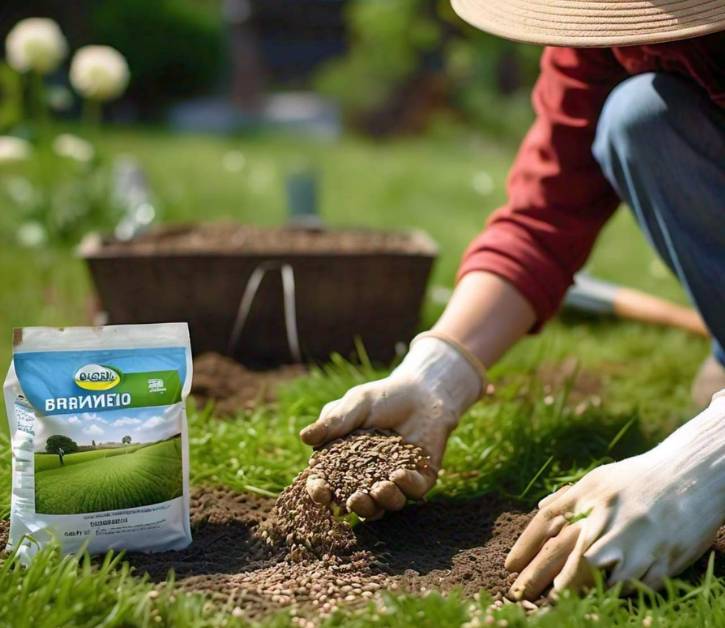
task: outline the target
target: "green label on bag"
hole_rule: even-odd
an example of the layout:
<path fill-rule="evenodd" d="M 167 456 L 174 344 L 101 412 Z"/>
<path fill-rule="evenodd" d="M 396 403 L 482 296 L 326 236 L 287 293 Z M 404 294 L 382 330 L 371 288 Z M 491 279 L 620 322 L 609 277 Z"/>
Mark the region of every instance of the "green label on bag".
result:
<path fill-rule="evenodd" d="M 121 394 L 128 393 L 132 399 L 128 407 L 139 407 L 175 404 L 181 400 L 182 386 L 179 376 L 178 371 L 174 370 L 142 373 L 130 373 L 122 375 L 120 384 L 113 391 Z"/>
<path fill-rule="evenodd" d="M 45 398 L 44 411 L 48 413 L 70 412 L 99 409 L 126 408 L 172 405 L 181 401 L 182 385 L 178 371 L 173 370 L 133 373 L 123 373 L 117 369 L 93 364 L 94 369 L 76 372 L 75 382 L 81 395 Z"/>

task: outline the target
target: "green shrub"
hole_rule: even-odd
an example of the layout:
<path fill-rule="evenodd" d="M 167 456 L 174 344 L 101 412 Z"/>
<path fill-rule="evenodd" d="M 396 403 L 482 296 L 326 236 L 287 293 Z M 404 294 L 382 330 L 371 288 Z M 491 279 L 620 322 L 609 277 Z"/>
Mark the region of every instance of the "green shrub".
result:
<path fill-rule="evenodd" d="M 223 33 L 220 13 L 210 5 L 190 0 L 107 0 L 95 4 L 90 19 L 94 37 L 122 52 L 128 61 L 132 77 L 129 92 L 132 100 L 148 110 L 178 98 L 198 94 L 212 85 L 219 75 L 223 48 Z"/>

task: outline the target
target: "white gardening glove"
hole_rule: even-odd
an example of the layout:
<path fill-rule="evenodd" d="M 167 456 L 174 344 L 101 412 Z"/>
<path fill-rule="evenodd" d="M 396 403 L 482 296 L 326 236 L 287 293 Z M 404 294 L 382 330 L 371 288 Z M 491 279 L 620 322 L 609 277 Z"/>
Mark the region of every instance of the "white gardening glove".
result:
<path fill-rule="evenodd" d="M 706 410 L 676 431 L 659 445 L 647 453 L 595 469 L 574 485 L 563 488 L 539 502 L 540 510 L 513 547 L 506 560 L 506 569 L 520 574 L 511 588 L 510 596 L 516 599 L 535 599 L 553 582 L 555 593 L 566 588 L 578 589 L 588 586 L 593 582 L 592 567 L 608 571 L 608 584 L 635 579 L 657 589 L 666 577 L 676 575 L 700 556 L 711 544 L 719 527 L 725 520 L 725 391 L 720 391 Z"/>
<path fill-rule="evenodd" d="M 407 498 L 420 499 L 434 485 L 449 434 L 456 426 L 462 413 L 481 396 L 483 388 L 483 366 L 457 343 L 435 332 L 428 332 L 417 337 L 411 344 L 411 349 L 400 365 L 386 378 L 357 386 L 349 390 L 341 399 L 327 403 L 317 420 L 302 431 L 300 437 L 306 444 L 317 447 L 359 428 L 373 428 L 395 431 L 408 442 L 422 447 L 431 459 L 431 471 L 425 474 L 414 470 L 398 470 L 386 481 L 378 482 L 369 493 L 358 491 L 347 500 L 347 508 L 365 518 L 379 517 L 385 510 L 398 510 L 404 506 Z M 307 491 L 317 503 L 330 503 L 330 491 L 322 479 L 310 478 Z"/>

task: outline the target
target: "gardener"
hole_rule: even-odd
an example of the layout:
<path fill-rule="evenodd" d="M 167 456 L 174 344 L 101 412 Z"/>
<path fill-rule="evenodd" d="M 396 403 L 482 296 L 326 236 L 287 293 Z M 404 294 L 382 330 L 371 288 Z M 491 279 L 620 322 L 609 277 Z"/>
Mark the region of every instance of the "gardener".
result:
<path fill-rule="evenodd" d="M 513 39 L 560 46 L 545 48 L 532 100 L 538 117 L 522 144 L 508 181 L 508 203 L 496 212 L 465 254 L 454 295 L 434 329 L 417 337 L 402 364 L 389 377 L 353 388 L 342 399 L 326 404 L 318 420 L 301 432 L 303 441 L 314 447 L 359 427 L 389 428 L 427 449 L 436 468 L 440 465 L 447 439 L 463 412 L 483 394 L 486 371 L 524 334 L 538 331 L 557 310 L 575 272 L 584 264 L 598 233 L 622 200 L 629 205 L 646 236 L 685 287 L 714 337 L 714 351 L 696 379 L 692 393 L 702 403 L 725 385 L 725 32 L 725 3 L 696 0 L 584 1 L 524 0 L 452 0 L 457 13 L 476 26 Z M 506 568 L 520 573 L 511 591 L 516 598 L 535 598 L 553 583 L 555 591 L 588 583 L 592 566 L 608 570 L 609 583 L 637 578 L 656 588 L 666 576 L 675 575 L 705 551 L 725 517 L 725 393 L 722 389 L 703 412 L 650 452 L 596 469 L 572 487 L 566 487 L 541 502 L 539 513 L 509 553 Z M 400 471 L 367 494 L 357 493 L 348 500 L 351 509 L 369 519 L 402 507 L 407 497 L 420 498 L 430 489 L 436 478 L 413 471 Z M 314 497 L 326 496 L 317 485 Z"/>

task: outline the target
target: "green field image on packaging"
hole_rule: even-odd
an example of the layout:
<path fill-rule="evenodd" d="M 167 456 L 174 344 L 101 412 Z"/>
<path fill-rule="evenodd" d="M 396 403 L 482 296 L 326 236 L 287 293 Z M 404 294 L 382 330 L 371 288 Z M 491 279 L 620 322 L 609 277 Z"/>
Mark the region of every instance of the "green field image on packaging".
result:
<path fill-rule="evenodd" d="M 133 508 L 164 502 L 181 496 L 183 491 L 181 434 L 165 440 L 153 443 L 128 445 L 123 447 L 102 448 L 66 454 L 62 464 L 58 455 L 51 453 L 35 453 L 35 504 L 37 513 L 48 514 L 76 514 Z"/>

